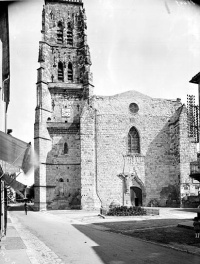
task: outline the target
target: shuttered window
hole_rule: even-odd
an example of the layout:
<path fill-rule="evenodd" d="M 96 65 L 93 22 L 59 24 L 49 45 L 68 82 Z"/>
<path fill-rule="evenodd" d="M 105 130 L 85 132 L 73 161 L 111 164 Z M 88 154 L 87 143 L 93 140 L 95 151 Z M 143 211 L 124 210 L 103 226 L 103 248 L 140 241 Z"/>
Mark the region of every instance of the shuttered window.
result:
<path fill-rule="evenodd" d="M 58 44 L 62 44 L 63 42 L 63 27 L 62 22 L 58 22 L 57 37 L 57 42 Z"/>
<path fill-rule="evenodd" d="M 72 45 L 73 45 L 73 33 L 72 28 L 70 23 L 68 23 L 67 30 L 67 44 Z"/>
<path fill-rule="evenodd" d="M 63 83 L 64 79 L 64 75 L 63 64 L 64 63 L 60 62 L 58 64 L 58 81 L 62 81 Z"/>
<path fill-rule="evenodd" d="M 68 64 L 68 81 L 73 81 L 73 69 L 72 64 L 70 61 Z"/>

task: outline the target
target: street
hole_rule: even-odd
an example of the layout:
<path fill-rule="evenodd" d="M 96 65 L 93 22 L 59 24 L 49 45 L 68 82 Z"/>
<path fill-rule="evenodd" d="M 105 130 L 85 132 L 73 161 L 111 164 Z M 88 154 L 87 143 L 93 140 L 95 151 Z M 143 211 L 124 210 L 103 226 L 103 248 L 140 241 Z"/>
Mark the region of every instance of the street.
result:
<path fill-rule="evenodd" d="M 195 264 L 200 263 L 200 257 L 198 256 L 175 250 L 152 243 L 148 243 L 135 238 L 113 233 L 86 223 L 77 218 L 71 218 L 70 214 L 60 213 L 38 212 L 28 211 L 28 215 L 25 215 L 24 211 L 10 211 L 9 213 L 12 221 L 23 240 L 28 250 L 29 254 L 36 261 L 32 263 L 63 263 L 100 264 L 124 264 L 165 263 L 176 264 L 180 262 L 183 264 L 191 263 Z"/>

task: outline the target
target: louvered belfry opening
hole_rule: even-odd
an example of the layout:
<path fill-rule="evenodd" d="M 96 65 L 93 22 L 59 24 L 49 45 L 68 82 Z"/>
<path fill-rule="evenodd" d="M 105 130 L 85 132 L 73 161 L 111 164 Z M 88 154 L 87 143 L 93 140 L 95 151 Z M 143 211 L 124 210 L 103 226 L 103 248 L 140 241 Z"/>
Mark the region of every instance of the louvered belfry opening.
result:
<path fill-rule="evenodd" d="M 57 36 L 57 42 L 58 44 L 62 44 L 63 42 L 63 27 L 62 22 L 59 21 L 58 23 Z"/>
<path fill-rule="evenodd" d="M 60 62 L 58 64 L 58 81 L 62 81 L 63 83 L 64 79 L 64 75 L 63 64 L 64 63 Z"/>
<path fill-rule="evenodd" d="M 72 28 L 70 23 L 68 21 L 67 32 L 67 44 L 72 46 L 73 44 L 73 33 Z"/>
<path fill-rule="evenodd" d="M 140 141 L 139 134 L 136 128 L 134 127 L 133 127 L 129 130 L 128 137 L 128 153 L 133 153 L 131 154 L 137 153 L 135 154 L 140 153 Z"/>
<path fill-rule="evenodd" d="M 73 81 L 73 71 L 72 64 L 70 61 L 68 64 L 68 81 Z"/>

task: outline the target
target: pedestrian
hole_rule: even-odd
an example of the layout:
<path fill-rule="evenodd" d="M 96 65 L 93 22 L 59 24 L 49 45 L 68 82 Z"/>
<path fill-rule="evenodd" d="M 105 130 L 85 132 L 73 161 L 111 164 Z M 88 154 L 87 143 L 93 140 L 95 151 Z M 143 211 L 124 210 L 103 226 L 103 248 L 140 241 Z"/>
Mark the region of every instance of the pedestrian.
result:
<path fill-rule="evenodd" d="M 24 206 L 25 214 L 27 215 L 28 206 L 26 202 L 25 202 Z"/>
<path fill-rule="evenodd" d="M 200 222 L 198 217 L 196 217 L 192 220 L 194 220 L 193 224 L 195 233 L 195 238 L 200 238 Z"/>

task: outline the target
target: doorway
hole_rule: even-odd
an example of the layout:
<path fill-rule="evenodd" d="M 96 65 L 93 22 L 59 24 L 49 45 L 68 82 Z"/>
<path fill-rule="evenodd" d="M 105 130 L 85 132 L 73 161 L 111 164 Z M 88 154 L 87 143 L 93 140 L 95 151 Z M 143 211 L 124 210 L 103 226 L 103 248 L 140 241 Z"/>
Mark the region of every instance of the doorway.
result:
<path fill-rule="evenodd" d="M 137 187 L 130 187 L 130 198 L 132 206 L 142 206 L 142 192 L 141 188 Z"/>

